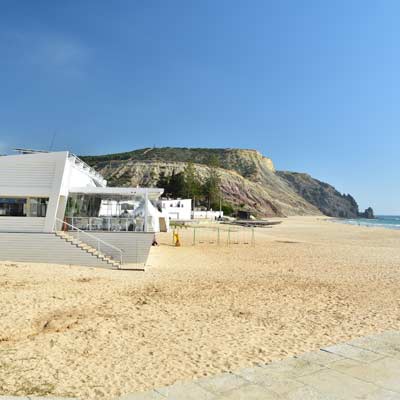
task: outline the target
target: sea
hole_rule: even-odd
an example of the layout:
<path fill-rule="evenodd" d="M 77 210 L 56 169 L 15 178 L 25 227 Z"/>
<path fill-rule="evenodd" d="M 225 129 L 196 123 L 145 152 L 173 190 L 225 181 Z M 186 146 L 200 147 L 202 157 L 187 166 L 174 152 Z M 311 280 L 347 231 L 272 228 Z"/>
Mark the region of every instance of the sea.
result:
<path fill-rule="evenodd" d="M 383 216 L 378 216 L 374 219 L 362 219 L 364 218 L 356 219 L 343 219 L 337 221 L 339 222 L 354 225 L 364 226 L 371 227 L 381 227 L 389 229 L 393 229 L 400 230 L 400 216 L 392 216 L 387 215 Z"/>

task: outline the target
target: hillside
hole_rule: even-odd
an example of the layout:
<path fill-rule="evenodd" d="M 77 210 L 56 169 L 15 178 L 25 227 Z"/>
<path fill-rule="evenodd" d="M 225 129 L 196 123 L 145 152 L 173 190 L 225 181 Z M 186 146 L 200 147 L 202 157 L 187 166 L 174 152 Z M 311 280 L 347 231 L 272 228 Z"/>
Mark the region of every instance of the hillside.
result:
<path fill-rule="evenodd" d="M 328 216 L 347 218 L 357 218 L 359 213 L 358 205 L 354 198 L 350 195 L 342 194 L 336 190 L 333 186 L 313 178 L 309 174 L 284 171 L 278 171 L 277 175 L 283 179 L 301 196 L 310 203 L 314 205 L 324 214 Z"/>
<path fill-rule="evenodd" d="M 332 216 L 354 216 L 354 212 L 358 212 L 358 207 L 352 197 L 342 195 L 329 185 L 314 179 L 305 174 L 300 174 L 285 172 L 276 172 L 271 159 L 264 156 L 256 150 L 232 149 L 176 148 L 148 148 L 123 153 L 94 156 L 87 156 L 81 157 L 105 176 L 111 186 L 155 186 L 161 174 L 167 176 L 181 172 L 189 161 L 195 163 L 196 172 L 200 180 L 204 182 L 207 176 L 207 164 L 211 156 L 217 157 L 220 165 L 219 172 L 221 179 L 221 191 L 224 201 L 232 205 L 237 209 L 246 209 L 261 217 L 266 216 L 317 215 L 322 213 Z"/>

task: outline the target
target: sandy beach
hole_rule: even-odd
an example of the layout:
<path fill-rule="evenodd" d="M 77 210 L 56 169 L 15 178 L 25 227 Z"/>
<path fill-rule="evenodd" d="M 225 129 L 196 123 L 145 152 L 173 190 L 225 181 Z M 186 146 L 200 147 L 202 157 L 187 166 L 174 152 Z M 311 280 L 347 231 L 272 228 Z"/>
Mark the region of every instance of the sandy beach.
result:
<path fill-rule="evenodd" d="M 0 394 L 76 396 L 85 399 L 111 399 L 118 395 L 170 384 L 175 382 L 283 358 L 360 336 L 400 328 L 400 231 L 352 226 L 332 222 L 322 217 L 297 217 L 283 220 L 282 225 L 256 230 L 256 247 L 242 244 L 228 247 L 207 243 L 192 247 L 190 229 L 182 233 L 182 248 L 171 247 L 171 234 L 159 235 L 160 246 L 152 249 L 146 273 L 130 271 L 110 271 L 84 267 L 0 262 L 1 305 L 0 310 Z"/>

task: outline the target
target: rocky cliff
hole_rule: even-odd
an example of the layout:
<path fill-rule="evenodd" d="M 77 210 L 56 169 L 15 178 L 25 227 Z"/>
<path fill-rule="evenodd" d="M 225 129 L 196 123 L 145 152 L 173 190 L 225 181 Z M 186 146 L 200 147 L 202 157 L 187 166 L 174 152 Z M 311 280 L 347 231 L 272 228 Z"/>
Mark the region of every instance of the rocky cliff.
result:
<path fill-rule="evenodd" d="M 344 218 L 357 218 L 359 213 L 358 205 L 354 198 L 348 194 L 342 194 L 336 190 L 333 186 L 313 178 L 309 174 L 284 171 L 278 171 L 277 173 L 279 177 L 286 181 L 293 189 L 297 193 L 310 203 L 317 207 L 322 213 L 328 216 Z"/>
<path fill-rule="evenodd" d="M 275 171 L 273 161 L 255 150 L 231 149 L 161 148 L 147 148 L 130 152 L 97 156 L 81 157 L 105 176 L 111 186 L 155 186 L 161 174 L 167 176 L 181 172 L 189 161 L 193 162 L 199 179 L 204 182 L 207 176 L 207 164 L 211 156 L 216 157 L 220 163 L 219 173 L 221 180 L 221 191 L 224 201 L 238 208 L 247 209 L 260 216 L 318 215 L 322 213 L 330 216 L 345 217 L 352 217 L 358 213 L 358 205 L 351 196 L 339 194 L 332 186 L 313 179 L 309 175 Z"/>

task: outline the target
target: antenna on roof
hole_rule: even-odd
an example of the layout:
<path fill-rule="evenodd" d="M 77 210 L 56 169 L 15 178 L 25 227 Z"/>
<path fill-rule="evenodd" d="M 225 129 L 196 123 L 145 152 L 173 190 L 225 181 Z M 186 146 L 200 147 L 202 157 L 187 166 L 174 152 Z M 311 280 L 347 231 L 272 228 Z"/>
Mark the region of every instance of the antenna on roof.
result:
<path fill-rule="evenodd" d="M 57 131 L 54 131 L 50 144 L 49 151 L 51 152 L 53 148 L 54 143 L 57 133 Z"/>

